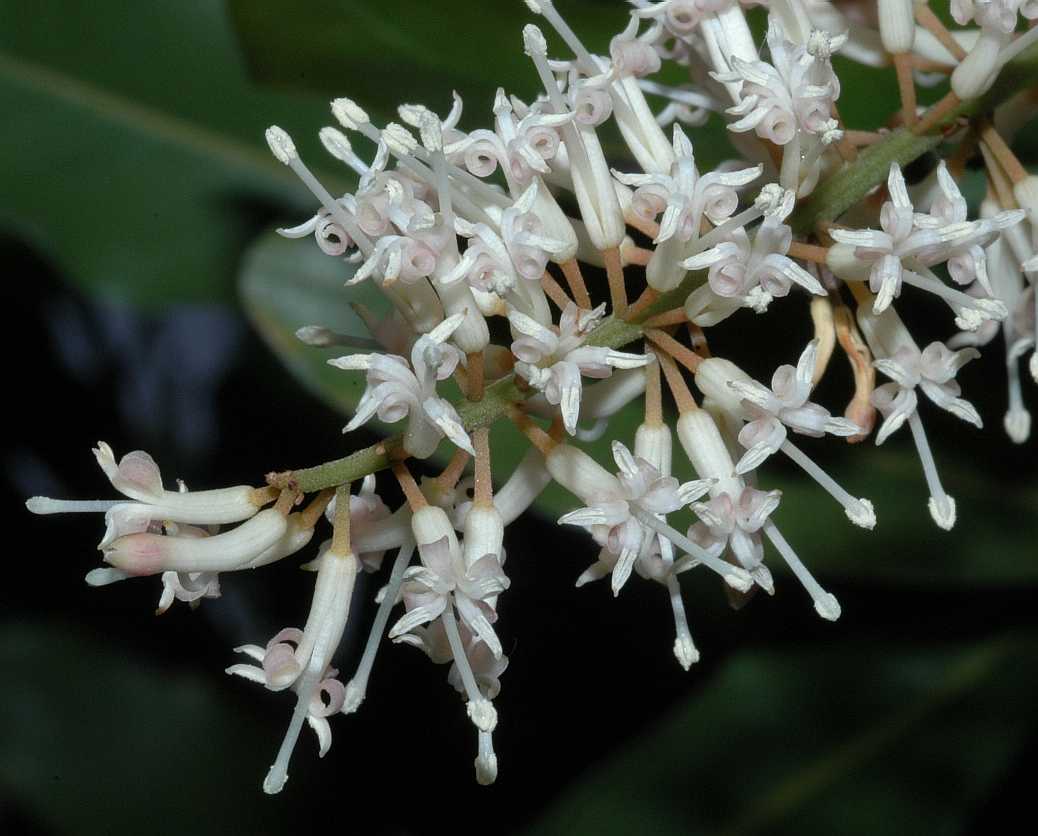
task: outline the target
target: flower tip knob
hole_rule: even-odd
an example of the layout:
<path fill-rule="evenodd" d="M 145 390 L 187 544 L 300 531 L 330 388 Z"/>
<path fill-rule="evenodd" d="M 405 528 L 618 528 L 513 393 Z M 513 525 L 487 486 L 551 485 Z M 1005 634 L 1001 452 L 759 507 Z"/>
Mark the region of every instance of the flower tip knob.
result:
<path fill-rule="evenodd" d="M 352 680 L 346 686 L 343 704 L 341 710 L 342 714 L 350 714 L 355 713 L 363 702 L 365 697 L 365 688 Z"/>
<path fill-rule="evenodd" d="M 691 666 L 699 661 L 700 655 L 690 636 L 680 636 L 676 638 L 673 648 L 673 652 L 679 663 L 685 671 L 689 670 Z"/>
<path fill-rule="evenodd" d="M 276 764 L 270 768 L 262 786 L 264 793 L 270 795 L 274 795 L 280 793 L 288 779 L 287 773 L 280 765 Z"/>
<path fill-rule="evenodd" d="M 867 530 L 871 530 L 875 527 L 877 520 L 873 505 L 871 501 L 861 497 L 856 503 L 848 506 L 845 510 L 847 516 L 853 524 Z"/>
<path fill-rule="evenodd" d="M 342 96 L 332 101 L 331 110 L 335 118 L 345 127 L 350 130 L 358 130 L 362 124 L 367 124 L 370 120 L 367 113 L 352 100 Z"/>
<path fill-rule="evenodd" d="M 929 510 L 934 520 L 939 527 L 944 530 L 949 531 L 954 527 L 956 520 L 956 504 L 953 497 L 946 495 L 939 499 L 935 497 L 931 497 L 928 503 Z"/>
<path fill-rule="evenodd" d="M 1014 443 L 1019 444 L 1025 443 L 1029 439 L 1031 424 L 1031 418 L 1030 413 L 1025 409 L 1020 408 L 1007 411 L 1004 420 L 1004 426 L 1007 434 Z"/>
<path fill-rule="evenodd" d="M 842 611 L 839 603 L 835 596 L 830 593 L 825 593 L 815 600 L 815 608 L 817 613 L 823 618 L 829 621 L 836 621 L 840 616 Z"/>
<path fill-rule="evenodd" d="M 528 24 L 523 29 L 523 38 L 524 48 L 527 54 L 531 56 L 537 55 L 542 56 L 547 54 L 547 42 L 541 30 L 536 25 Z"/>
<path fill-rule="evenodd" d="M 284 130 L 277 126 L 270 126 L 265 133 L 265 137 L 271 151 L 278 160 L 283 164 L 288 165 L 298 157 L 295 145 L 290 136 Z"/>
<path fill-rule="evenodd" d="M 498 766 L 496 754 L 491 751 L 487 754 L 481 753 L 474 760 L 477 783 L 482 786 L 487 786 L 492 784 L 496 781 L 498 770 Z"/>

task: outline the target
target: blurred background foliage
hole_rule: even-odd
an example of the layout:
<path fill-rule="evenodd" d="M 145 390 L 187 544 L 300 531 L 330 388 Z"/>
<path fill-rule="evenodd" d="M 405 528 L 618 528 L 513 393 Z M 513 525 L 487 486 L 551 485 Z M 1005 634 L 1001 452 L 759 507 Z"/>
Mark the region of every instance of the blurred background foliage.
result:
<path fill-rule="evenodd" d="M 154 584 L 144 581 L 89 591 L 83 583 L 98 520 L 29 519 L 19 503 L 28 493 L 91 497 L 107 494 L 87 451 L 99 435 L 124 450 L 149 448 L 167 472 L 200 486 L 257 480 L 267 470 L 312 464 L 373 440 L 369 432 L 344 440 L 338 431 L 363 386 L 290 337 L 301 323 L 351 326 L 344 267 L 308 242 L 285 242 L 270 232 L 312 213 L 309 196 L 265 151 L 263 128 L 277 122 L 294 134 L 304 156 L 334 191 L 351 183 L 315 142 L 331 96 L 348 94 L 383 121 L 400 101 L 420 101 L 444 112 L 453 88 L 466 97 L 465 127 L 484 122 L 497 84 L 526 98 L 536 91 L 521 48 L 522 4 L 391 0 L 179 0 L 174 4 L 0 0 L 0 189 L 0 229 L 9 329 L 9 395 L 16 425 L 5 446 L 4 518 L 21 539 L 9 548 L 0 640 L 0 833 L 276 833 L 339 825 L 363 833 L 424 833 L 442 829 L 509 833 L 952 834 L 988 831 L 1029 808 L 1025 777 L 1038 760 L 1038 615 L 1038 505 L 1034 445 L 1014 449 L 1000 432 L 1004 404 L 998 350 L 967 368 L 962 381 L 990 428 L 976 434 L 943 414 L 926 414 L 942 473 L 959 502 L 960 525 L 948 536 L 929 525 L 922 477 L 906 437 L 869 449 L 805 443 L 853 492 L 874 498 L 881 524 L 871 535 L 848 526 L 841 512 L 780 461 L 767 472 L 786 495 L 777 522 L 845 607 L 839 624 L 820 623 L 791 578 L 779 576 L 779 594 L 733 614 L 715 585 L 685 574 L 692 628 L 704 660 L 686 675 L 673 663 L 667 599 L 659 588 L 633 581 L 616 602 L 602 584 L 576 591 L 571 582 L 594 556 L 586 539 L 549 521 L 575 502 L 555 489 L 506 537 L 513 588 L 501 602 L 501 626 L 511 658 L 499 704 L 499 785 L 480 789 L 472 779 L 473 734 L 443 672 L 407 648 L 384 648 L 362 716 L 334 723 L 335 745 L 322 764 L 304 739 L 284 795 L 268 800 L 258 788 L 288 718 L 288 702 L 222 676 L 234 647 L 304 618 L 309 580 L 288 565 L 225 581 L 223 600 L 153 618 Z M 795 358 L 811 331 L 805 305 L 789 298 L 769 317 L 719 330 L 713 348 L 761 374 Z M 897 98 L 892 73 L 841 63 L 841 112 L 851 127 L 871 128 L 887 118 Z M 591 47 L 602 50 L 624 21 L 624 3 L 565 0 L 562 9 Z M 358 616 L 339 658 L 348 676 L 366 634 L 375 579 L 358 589 Z M 701 165 L 711 166 L 729 154 L 720 122 L 692 132 Z M 518 436 L 502 428 L 494 466 L 505 474 L 523 452 Z M 951 322 L 923 321 L 906 293 L 907 317 L 927 338 L 946 336 Z M 849 390 L 838 369 L 820 399 L 838 405 Z M 618 415 L 608 436 L 628 439 L 639 415 Z M 606 461 L 607 438 L 592 447 Z"/>

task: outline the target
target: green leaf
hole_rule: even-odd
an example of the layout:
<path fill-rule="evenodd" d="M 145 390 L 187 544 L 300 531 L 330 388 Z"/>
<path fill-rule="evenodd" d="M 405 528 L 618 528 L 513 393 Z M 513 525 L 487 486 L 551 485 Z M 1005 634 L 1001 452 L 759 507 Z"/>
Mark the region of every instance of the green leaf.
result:
<path fill-rule="evenodd" d="M 1032 639 L 996 642 L 964 650 L 912 650 L 875 644 L 740 653 L 725 664 L 701 693 L 661 719 L 654 733 L 633 743 L 584 778 L 527 831 L 530 836 L 592 832 L 605 836 L 634 833 L 747 835 L 765 833 L 866 835 L 924 833 L 936 836 L 959 833 L 970 812 L 992 788 L 1037 723 L 1031 706 L 1038 690 L 1037 643 Z"/>
<path fill-rule="evenodd" d="M 47 625 L 10 623 L 0 639 L 0 660 L 8 688 L 0 707 L 0 782 L 6 800 L 15 800 L 47 834 L 190 834 L 206 836 L 236 832 L 274 833 L 291 832 L 296 810 L 287 803 L 261 805 L 260 775 L 241 764 L 261 763 L 273 748 L 272 729 L 258 715 L 249 713 L 212 670 L 198 673 L 158 668 L 153 659 L 135 654 L 111 637 L 87 635 L 72 623 Z"/>
<path fill-rule="evenodd" d="M 120 0 L 96 4 L 71 4 L 58 0 L 29 3 L 0 0 L 0 105 L 6 115 L 0 146 L 0 226 L 35 245 L 67 278 L 93 291 L 154 306 L 169 301 L 232 300 L 233 276 L 241 248 L 267 221 L 271 206 L 303 206 L 304 189 L 269 154 L 263 141 L 263 128 L 280 118 L 289 127 L 304 125 L 314 135 L 327 105 L 319 99 L 257 91 L 241 72 L 234 37 L 218 4 L 195 0 L 159 5 Z M 318 143 L 300 143 L 307 150 Z"/>

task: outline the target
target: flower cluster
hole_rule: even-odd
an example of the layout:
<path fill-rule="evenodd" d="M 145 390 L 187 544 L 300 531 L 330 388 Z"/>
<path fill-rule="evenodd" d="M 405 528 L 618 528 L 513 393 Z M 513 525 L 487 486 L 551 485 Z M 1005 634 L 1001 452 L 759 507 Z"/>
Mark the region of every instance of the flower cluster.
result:
<path fill-rule="evenodd" d="M 527 0 L 527 6 L 566 46 L 556 55 L 538 25 L 527 24 L 520 39 L 542 92 L 529 102 L 500 89 L 477 129 L 464 129 L 462 99 L 455 95 L 444 117 L 429 105 L 402 104 L 397 120 L 379 124 L 352 99 L 335 99 L 320 141 L 358 177 L 354 192 L 334 196 L 313 175 L 282 128 L 266 131 L 272 153 L 298 176 L 317 201 L 314 216 L 281 234 L 314 237 L 321 250 L 341 264 L 344 286 L 373 282 L 384 299 L 383 319 L 364 309 L 372 337 L 344 339 L 319 323 L 299 329 L 299 339 L 316 348 L 351 342 L 371 349 L 327 361 L 365 386 L 347 433 L 375 417 L 404 431 L 381 445 L 320 467 L 268 476 L 268 484 L 203 491 L 168 490 L 152 457 L 135 451 L 118 460 L 103 442 L 94 453 L 122 500 L 77 502 L 33 497 L 32 512 L 103 511 L 102 566 L 86 575 L 93 586 L 157 574 L 162 584 L 158 609 L 217 598 L 227 574 L 289 558 L 309 545 L 317 527 L 331 523 L 331 536 L 304 567 L 315 574 L 313 600 L 303 625 L 234 649 L 247 658 L 226 671 L 296 698 L 287 733 L 263 786 L 280 792 L 304 722 L 314 731 L 322 757 L 332 744 L 332 719 L 359 711 L 383 639 L 423 650 L 462 697 L 476 733 L 475 776 L 490 784 L 499 770 L 492 740 L 507 659 L 498 622 L 499 601 L 512 594 L 505 568 L 505 530 L 552 481 L 572 493 L 574 506 L 557 523 L 585 529 L 599 551 L 575 585 L 606 578 L 617 597 L 635 575 L 663 586 L 674 618 L 674 656 L 686 670 L 699 659 L 682 599 L 682 585 L 717 577 L 735 607 L 758 589 L 773 595 L 786 580 L 772 568 L 787 567 L 823 619 L 837 620 L 841 604 L 811 573 L 779 528 L 782 493 L 771 485 L 766 465 L 779 452 L 799 466 L 855 525 L 869 531 L 878 523 L 874 503 L 845 489 L 801 447 L 801 437 L 882 442 L 907 423 L 930 491 L 929 512 L 942 529 L 955 525 L 956 503 L 942 485 L 919 413 L 924 400 L 978 427 L 982 419 L 954 378 L 1001 331 L 1010 386 L 1005 427 L 1016 444 L 1030 436 L 1019 366 L 1025 356 L 1035 379 L 1038 179 L 1027 175 L 989 118 L 974 119 L 960 151 L 910 184 L 897 162 L 886 163 L 856 207 L 819 225 L 808 211 L 820 184 L 853 167 L 860 147 L 884 142 L 884 131 L 847 131 L 836 107 L 842 90 L 831 55 L 877 65 L 892 60 L 901 83 L 901 122 L 918 133 L 939 127 L 955 103 L 985 92 L 1003 66 L 1035 38 L 1016 34 L 1017 13 L 1033 17 L 1035 3 L 965 0 L 951 4 L 956 20 L 980 30 L 950 33 L 916 0 L 836 5 L 820 0 L 634 0 L 627 26 L 597 53 L 583 43 L 550 0 Z M 788 346 L 759 346 L 742 362 L 770 360 L 770 386 L 709 349 L 714 327 L 740 327 L 746 345 L 762 314 L 792 316 L 809 307 L 814 338 Z M 393 552 L 369 638 L 348 680 L 336 652 L 347 625 L 357 573 L 379 571 Z M 958 332 L 919 348 L 897 307 L 903 293 L 936 296 L 952 309 Z M 512 421 L 530 444 L 520 464 L 495 489 L 489 425 Z M 855 390 L 841 415 L 814 400 L 839 345 L 852 363 Z M 728 122 L 734 157 L 711 167 L 695 156 L 695 128 L 712 114 Z M 582 446 L 610 430 L 610 419 L 626 408 L 640 422 L 632 438 L 614 439 L 608 468 Z M 951 80 L 950 97 L 919 118 L 914 62 Z M 980 153 L 988 192 L 975 212 L 957 186 L 968 160 Z M 390 468 L 407 501 L 391 512 L 379 495 L 374 472 Z M 744 13 L 749 5 L 767 6 L 767 42 L 759 50 Z M 677 88 L 652 79 L 665 63 L 686 68 L 689 82 Z M 602 137 L 606 125 L 616 128 L 627 149 L 620 159 L 608 159 Z M 415 480 L 414 466 L 446 451 L 442 472 Z"/>

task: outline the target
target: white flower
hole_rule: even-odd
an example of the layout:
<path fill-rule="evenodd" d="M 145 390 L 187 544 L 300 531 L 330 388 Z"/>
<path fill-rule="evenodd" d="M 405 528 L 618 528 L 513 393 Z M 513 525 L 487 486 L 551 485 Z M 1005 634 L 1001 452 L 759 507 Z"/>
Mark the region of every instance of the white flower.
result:
<path fill-rule="evenodd" d="M 832 417 L 828 410 L 809 400 L 817 352 L 817 341 L 812 341 L 804 350 L 796 366 L 780 365 L 773 374 L 770 389 L 755 381 L 731 381 L 727 384 L 741 397 L 743 407 L 750 420 L 739 433 L 739 442 L 748 450 L 736 466 L 736 472 L 742 474 L 757 467 L 766 458 L 778 450 L 786 440 L 786 426 L 798 434 L 820 437 L 827 433 L 839 436 L 851 436 L 860 432 L 860 428 L 848 419 Z"/>
<path fill-rule="evenodd" d="M 622 498 L 603 498 L 561 517 L 558 522 L 587 528 L 606 552 L 598 558 L 600 564 L 611 565 L 613 593 L 618 594 L 630 576 L 636 560 L 653 534 L 643 523 L 637 513 L 665 516 L 689 504 L 707 491 L 710 483 L 702 480 L 679 484 L 677 478 L 661 475 L 659 470 L 643 458 L 633 456 L 627 447 L 617 440 L 612 445 L 613 456 L 618 468 L 617 478 L 622 489 Z"/>
<path fill-rule="evenodd" d="M 241 663 L 230 667 L 225 671 L 258 683 L 273 691 L 292 689 L 297 695 L 296 707 L 278 754 L 263 784 L 264 791 L 269 794 L 280 792 L 288 778 L 287 765 L 305 719 L 319 740 L 319 755 L 323 757 L 332 743 L 327 718 L 341 709 L 345 696 L 345 689 L 331 665 L 332 658 L 340 642 L 347 622 L 357 569 L 357 560 L 352 553 L 342 554 L 332 550 L 328 542 L 312 565 L 318 570 L 315 589 L 306 624 L 302 631 L 290 627 L 281 631 L 264 647 L 246 645 L 235 649 L 260 663 L 260 667 Z"/>
<path fill-rule="evenodd" d="M 1038 3 L 1034 0 L 951 0 L 950 9 L 953 19 L 962 26 L 974 20 L 984 29 L 996 30 L 1004 34 L 1010 34 L 1016 29 L 1018 12 L 1030 21 L 1038 18 Z"/>
<path fill-rule="evenodd" d="M 464 320 L 464 314 L 455 314 L 415 341 L 411 354 L 411 363 L 396 355 L 356 354 L 329 360 L 329 364 L 345 370 L 366 370 L 367 386 L 352 420 L 346 425 L 344 432 L 352 431 L 376 415 L 385 422 L 394 423 L 408 416 L 409 420 L 404 437 L 404 448 L 414 457 L 425 458 L 432 454 L 445 435 L 459 447 L 474 455 L 471 441 L 453 405 L 436 394 L 436 382 L 450 376 L 461 359 L 460 351 L 445 342 Z"/>
<path fill-rule="evenodd" d="M 432 543 L 418 546 L 422 565 L 408 568 L 404 575 L 404 583 L 401 592 L 407 612 L 397 621 L 388 634 L 391 640 L 440 617 L 448 606 L 456 608 L 462 621 L 491 651 L 495 657 L 500 657 L 503 648 L 492 625 L 496 618 L 496 597 L 509 587 L 509 580 L 504 574 L 497 555 L 487 554 L 466 569 L 461 549 L 444 537 Z"/>
<path fill-rule="evenodd" d="M 582 310 L 570 302 L 560 316 L 559 326 L 546 327 L 513 308 L 509 313 L 509 320 L 513 328 L 520 336 L 513 341 L 511 348 L 517 359 L 516 372 L 542 393 L 550 404 L 559 405 L 566 430 L 571 436 L 575 433 L 579 416 L 582 386 L 581 377 L 608 378 L 614 369 L 628 369 L 643 366 L 648 362 L 648 356 L 626 353 L 607 348 L 582 345 L 586 336 L 604 315 L 605 305 L 600 306 L 593 311 Z"/>
<path fill-rule="evenodd" d="M 873 365 L 894 381 L 877 387 L 872 397 L 872 402 L 886 418 L 877 434 L 876 443 L 880 444 L 915 412 L 917 407 L 917 386 L 937 406 L 978 427 L 982 427 L 982 421 L 975 408 L 967 401 L 960 398 L 961 390 L 954 378 L 960 368 L 970 360 L 981 356 L 975 348 L 967 348 L 952 352 L 943 342 L 934 341 L 921 351 L 911 345 L 902 345 L 892 356 L 875 360 Z"/>
<path fill-rule="evenodd" d="M 513 104 L 505 94 L 503 89 L 499 88 L 494 101 L 495 130 L 477 130 L 445 146 L 444 150 L 450 160 L 464 164 L 468 171 L 480 178 L 489 177 L 500 165 L 511 185 L 526 186 L 536 176 L 551 174 L 550 162 L 555 159 L 562 141 L 557 129 L 573 120 L 573 113 L 558 114 L 546 112 L 539 106 L 530 107 L 521 118 L 517 119 Z"/>
<path fill-rule="evenodd" d="M 715 226 L 730 217 L 738 206 L 738 198 L 735 188 L 749 183 L 758 177 L 763 169 L 761 165 L 730 172 L 716 171 L 701 175 L 695 165 L 693 146 L 679 126 L 675 125 L 673 131 L 673 147 L 675 159 L 668 174 L 625 174 L 614 170 L 613 174 L 621 183 L 635 188 L 631 205 L 632 211 L 644 221 L 651 222 L 663 213 L 655 243 L 661 243 L 675 236 L 683 242 L 699 236 L 701 222 L 705 215 Z"/>
<path fill-rule="evenodd" d="M 728 233 L 725 240 L 685 260 L 682 265 L 689 270 L 708 269 L 708 281 L 687 297 L 686 308 L 690 321 L 703 326 L 714 325 L 741 307 L 751 307 L 758 313 L 765 311 L 773 298 L 787 295 L 794 284 L 816 295 L 824 295 L 825 291 L 817 279 L 786 255 L 792 241 L 792 229 L 783 222 L 792 210 L 792 192 L 786 192 L 781 206 L 774 212 L 767 214 L 751 239 L 745 229 L 739 228 Z"/>
<path fill-rule="evenodd" d="M 772 64 L 762 61 L 747 62 L 734 55 L 731 59 L 732 71 L 727 73 L 713 73 L 714 78 L 724 83 L 740 83 L 740 101 L 725 112 L 739 119 L 728 127 L 735 132 L 756 131 L 759 136 L 778 145 L 786 145 L 794 139 L 798 131 L 813 135 L 825 132 L 832 117 L 832 106 L 840 92 L 839 82 L 828 61 L 809 52 L 806 44 L 796 45 L 785 40 L 775 19 L 771 18 L 767 38 Z"/>
<path fill-rule="evenodd" d="M 1023 212 L 1008 212 L 992 218 L 975 221 L 948 221 L 960 215 L 957 190 L 946 190 L 936 207 L 936 215 L 915 214 L 899 165 L 891 163 L 888 178 L 889 200 L 882 205 L 880 216 L 881 230 L 857 230 L 831 229 L 831 236 L 838 244 L 831 248 L 827 260 L 832 271 L 846 279 L 858 278 L 863 266 L 868 266 L 869 288 L 877 294 L 873 309 L 874 314 L 882 313 L 900 293 L 903 280 L 943 297 L 958 312 L 961 326 L 974 330 L 986 319 L 1002 319 L 1006 314 L 1004 306 L 992 300 L 973 299 L 950 289 L 926 271 L 926 267 L 955 258 L 954 270 L 962 277 L 978 274 L 975 259 L 984 257 L 973 248 L 981 248 L 992 241 L 1000 229 L 1018 222 L 1023 218 Z M 943 186 L 947 187 L 950 178 L 946 178 Z"/>
<path fill-rule="evenodd" d="M 764 492 L 745 485 L 737 495 L 733 496 L 726 492 L 719 493 L 706 502 L 695 503 L 692 508 L 702 521 L 690 527 L 687 534 L 689 539 L 714 557 L 720 557 L 728 547 L 740 565 L 752 572 L 762 566 L 763 556 L 763 545 L 760 531 L 781 500 L 781 492 L 776 490 Z M 764 585 L 769 593 L 773 592 L 769 579 Z M 755 575 L 759 583 L 761 576 Z"/>

